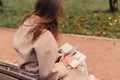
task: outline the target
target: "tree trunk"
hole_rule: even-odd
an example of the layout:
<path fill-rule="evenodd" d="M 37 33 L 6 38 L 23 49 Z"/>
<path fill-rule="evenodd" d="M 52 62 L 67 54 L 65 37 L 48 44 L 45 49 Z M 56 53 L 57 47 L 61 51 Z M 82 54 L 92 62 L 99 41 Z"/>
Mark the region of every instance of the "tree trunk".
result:
<path fill-rule="evenodd" d="M 3 5 L 1 0 L 0 1 L 0 6 L 2 6 Z"/>
<path fill-rule="evenodd" d="M 110 9 L 113 13 L 114 12 L 118 10 L 118 0 L 109 0 Z"/>

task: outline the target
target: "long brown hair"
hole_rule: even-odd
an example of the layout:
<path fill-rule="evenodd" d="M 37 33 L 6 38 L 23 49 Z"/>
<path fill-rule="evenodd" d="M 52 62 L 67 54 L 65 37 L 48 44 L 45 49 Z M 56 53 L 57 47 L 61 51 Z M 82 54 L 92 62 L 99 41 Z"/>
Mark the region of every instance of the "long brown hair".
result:
<path fill-rule="evenodd" d="M 25 16 L 22 22 L 23 24 L 25 20 L 33 15 L 39 16 L 40 17 L 39 19 L 37 18 L 38 19 L 37 24 L 33 27 L 35 28 L 31 28 L 28 33 L 28 34 L 32 34 L 33 35 L 32 40 L 32 42 L 35 42 L 40 35 L 42 34 L 43 30 L 43 29 L 47 29 L 48 30 L 52 33 L 56 40 L 58 39 L 58 16 L 62 13 L 62 9 L 61 0 L 37 0 L 33 11 Z"/>

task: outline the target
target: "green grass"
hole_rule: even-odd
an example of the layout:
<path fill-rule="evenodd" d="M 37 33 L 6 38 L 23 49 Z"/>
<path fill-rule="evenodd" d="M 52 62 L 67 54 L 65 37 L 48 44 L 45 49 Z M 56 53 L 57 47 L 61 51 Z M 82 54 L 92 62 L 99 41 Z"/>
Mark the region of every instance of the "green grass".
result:
<path fill-rule="evenodd" d="M 67 33 L 71 33 L 84 35 L 97 36 L 113 38 L 115 38 L 119 39 L 120 37 L 120 10 L 117 11 L 119 12 L 111 13 L 109 9 L 109 0 L 62 0 L 64 8 L 64 13 L 61 19 L 60 20 L 60 32 Z M 17 28 L 19 27 L 21 20 L 24 16 L 27 13 L 31 11 L 34 5 L 35 0 L 2 0 L 4 6 L 2 7 L 0 7 L 0 26 L 10 27 Z M 120 9 L 120 3 L 118 0 L 119 6 Z"/>
<path fill-rule="evenodd" d="M 17 28 L 19 27 L 17 26 L 19 26 L 21 21 L 23 17 L 24 15 L 25 17 L 25 14 L 31 11 L 34 5 L 32 4 L 34 4 L 34 0 L 2 0 L 3 4 L 2 8 L 0 5 L 0 26 L 10 27 Z"/>
<path fill-rule="evenodd" d="M 65 11 L 63 20 L 61 22 L 61 27 L 60 25 L 61 32 L 68 33 L 72 33 L 85 35 L 96 36 L 107 37 L 114 38 L 118 38 L 119 40 L 120 36 L 120 11 L 114 13 L 110 12 L 109 7 L 109 0 L 104 0 L 106 1 L 102 0 L 63 0 L 64 4 L 64 9 L 65 7 L 64 11 Z M 119 6 L 120 8 L 120 4 L 119 2 Z"/>

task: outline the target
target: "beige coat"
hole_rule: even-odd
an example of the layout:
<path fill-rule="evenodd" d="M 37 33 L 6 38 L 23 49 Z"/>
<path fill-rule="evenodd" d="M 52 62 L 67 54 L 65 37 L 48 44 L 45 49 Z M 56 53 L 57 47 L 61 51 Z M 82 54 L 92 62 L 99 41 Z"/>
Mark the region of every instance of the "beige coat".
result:
<path fill-rule="evenodd" d="M 31 25 L 33 18 L 28 18 L 16 33 L 14 37 L 14 47 L 18 54 L 18 59 L 19 67 L 22 73 L 22 71 L 23 71 L 27 72 L 37 80 L 39 77 L 39 80 L 87 80 L 83 76 L 79 68 L 75 69 L 73 69 L 67 70 L 67 69 L 62 62 L 56 63 L 55 62 L 59 55 L 57 53 L 58 46 L 55 39 L 51 33 L 51 32 L 47 30 L 46 32 L 41 35 L 40 36 L 34 44 L 31 43 L 31 37 L 27 37 L 26 35 L 32 26 L 27 26 L 30 25 Z"/>

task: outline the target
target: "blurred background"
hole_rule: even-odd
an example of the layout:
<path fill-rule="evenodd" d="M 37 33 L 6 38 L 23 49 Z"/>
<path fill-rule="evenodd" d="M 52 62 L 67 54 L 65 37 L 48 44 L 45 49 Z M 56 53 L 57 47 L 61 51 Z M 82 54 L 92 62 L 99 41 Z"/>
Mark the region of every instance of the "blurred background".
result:
<path fill-rule="evenodd" d="M 120 2 L 117 0 L 62 0 L 63 6 L 64 8 L 64 12 L 62 16 L 59 21 L 60 23 L 60 32 L 64 33 L 68 33 L 71 34 L 71 33 L 84 35 L 93 36 L 98 36 L 103 37 L 114 38 L 119 39 L 120 37 L 120 12 L 119 8 L 120 6 Z M 18 28 L 22 19 L 25 15 L 25 14 L 29 12 L 34 8 L 34 4 L 36 0 L 0 0 L 0 25 L 1 27 Z"/>

